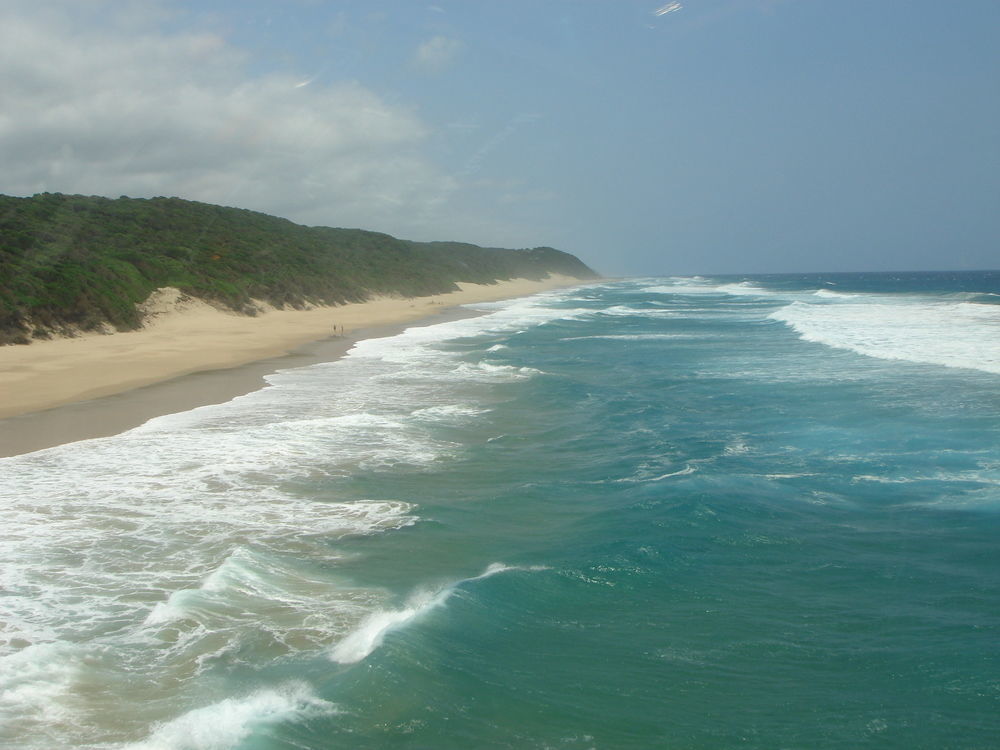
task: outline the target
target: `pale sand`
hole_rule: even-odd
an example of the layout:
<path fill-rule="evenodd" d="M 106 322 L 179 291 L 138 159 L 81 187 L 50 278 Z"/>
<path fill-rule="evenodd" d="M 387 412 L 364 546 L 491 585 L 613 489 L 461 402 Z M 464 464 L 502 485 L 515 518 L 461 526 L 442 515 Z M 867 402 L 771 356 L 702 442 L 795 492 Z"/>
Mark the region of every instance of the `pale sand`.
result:
<path fill-rule="evenodd" d="M 71 441 L 113 434 L 137 425 L 154 416 L 225 400 L 261 387 L 263 376 L 281 367 L 290 367 L 337 358 L 358 338 L 395 333 L 406 323 L 429 318 L 438 323 L 447 308 L 469 303 L 508 299 L 584 282 L 570 277 L 554 276 L 539 282 L 520 279 L 489 285 L 460 284 L 461 291 L 419 298 L 381 298 L 366 302 L 304 310 L 270 310 L 254 317 L 231 314 L 192 299 L 175 307 L 168 304 L 139 331 L 44 341 L 0 348 L 0 456 L 12 455 Z M 298 349 L 296 356 L 284 356 Z"/>

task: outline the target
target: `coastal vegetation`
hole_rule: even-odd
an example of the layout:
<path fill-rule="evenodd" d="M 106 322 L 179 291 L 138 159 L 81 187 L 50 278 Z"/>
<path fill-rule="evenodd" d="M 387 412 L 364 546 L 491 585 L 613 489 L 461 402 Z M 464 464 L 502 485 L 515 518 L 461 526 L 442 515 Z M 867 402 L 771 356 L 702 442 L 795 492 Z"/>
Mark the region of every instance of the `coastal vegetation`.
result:
<path fill-rule="evenodd" d="M 598 275 L 573 255 L 547 247 L 516 250 L 485 248 L 460 242 L 414 242 L 371 231 L 324 227 L 308 227 L 258 212 L 165 197 L 134 199 L 42 193 L 28 198 L 0 196 L 0 344 L 22 343 L 79 330 L 132 330 L 142 326 L 141 304 L 157 287 L 176 287 L 183 293 L 238 312 L 256 314 L 255 299 L 282 308 L 340 304 L 364 300 L 376 295 L 420 296 L 456 290 L 456 281 L 486 284 L 513 278 L 540 279 L 554 273 L 587 280 Z"/>

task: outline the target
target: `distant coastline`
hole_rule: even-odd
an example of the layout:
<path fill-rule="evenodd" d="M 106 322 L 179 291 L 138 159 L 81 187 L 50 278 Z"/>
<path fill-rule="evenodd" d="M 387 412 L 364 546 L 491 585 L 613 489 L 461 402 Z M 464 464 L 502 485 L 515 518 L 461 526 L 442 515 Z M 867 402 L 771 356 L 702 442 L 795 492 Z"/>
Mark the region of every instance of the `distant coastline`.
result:
<path fill-rule="evenodd" d="M 574 255 L 548 247 L 514 250 L 451 242 L 414 242 L 367 230 L 305 226 L 257 212 L 172 198 L 136 199 L 42 193 L 26 199 L 0 195 L 0 240 L 3 250 L 0 286 L 0 421 L 119 394 L 195 373 L 224 369 L 240 379 L 234 368 L 286 355 L 309 343 L 330 339 L 325 356 L 336 357 L 361 329 L 412 322 L 457 305 L 517 297 L 600 277 Z M 233 389 L 222 385 L 210 396 L 190 394 L 121 419 L 93 413 L 75 427 L 50 419 L 41 434 L 25 422 L 0 424 L 0 456 L 121 430 L 158 414 L 229 398 L 260 386 L 260 373 Z"/>
<path fill-rule="evenodd" d="M 27 198 L 0 196 L 0 245 L 3 249 L 0 282 L 0 344 L 21 344 L 84 332 L 130 331 L 144 327 L 148 317 L 147 299 L 160 288 L 175 288 L 183 295 L 238 314 L 254 316 L 264 309 L 295 310 L 363 302 L 385 296 L 419 297 L 458 291 L 460 283 L 487 285 L 514 279 L 542 280 L 554 274 L 585 280 L 599 275 L 573 255 L 547 246 L 522 249 L 487 248 L 460 242 L 415 242 L 368 230 L 302 226 L 268 214 L 174 198 L 137 199 L 43 193 Z"/>

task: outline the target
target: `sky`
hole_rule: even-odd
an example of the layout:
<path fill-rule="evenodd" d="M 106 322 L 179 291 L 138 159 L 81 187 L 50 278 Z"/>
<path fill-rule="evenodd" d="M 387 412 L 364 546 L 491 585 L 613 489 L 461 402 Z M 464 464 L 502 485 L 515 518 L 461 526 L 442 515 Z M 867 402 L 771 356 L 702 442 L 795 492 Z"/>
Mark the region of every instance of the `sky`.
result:
<path fill-rule="evenodd" d="M 261 211 L 305 224 L 366 228 L 416 240 L 457 240 L 502 247 L 554 246 L 575 254 L 607 275 L 741 274 L 822 271 L 1000 269 L 1000 1 L 985 0 L 429 0 L 4 0 L 0 37 L 0 193 L 24 197 L 41 191 L 140 197 L 167 195 Z"/>

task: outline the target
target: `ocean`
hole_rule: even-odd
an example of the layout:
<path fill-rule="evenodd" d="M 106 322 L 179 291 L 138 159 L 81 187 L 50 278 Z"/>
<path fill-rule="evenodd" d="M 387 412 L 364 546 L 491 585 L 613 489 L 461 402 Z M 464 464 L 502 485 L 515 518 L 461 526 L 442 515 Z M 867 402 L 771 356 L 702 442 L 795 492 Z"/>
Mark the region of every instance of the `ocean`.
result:
<path fill-rule="evenodd" d="M 472 307 L 481 315 L 360 342 L 342 360 L 274 373 L 266 388 L 225 403 L 158 418 L 122 434 L 0 460 L 0 747 L 249 750 L 353 748 L 987 748 L 1000 746 L 1000 272 L 631 278 Z"/>

